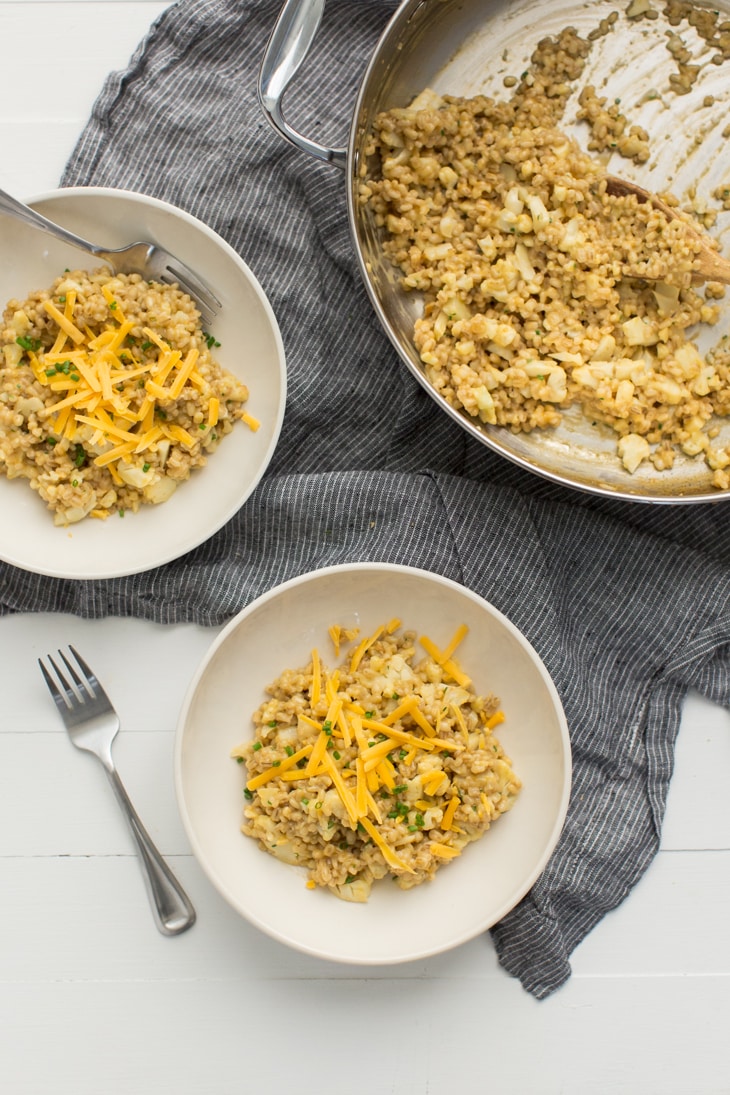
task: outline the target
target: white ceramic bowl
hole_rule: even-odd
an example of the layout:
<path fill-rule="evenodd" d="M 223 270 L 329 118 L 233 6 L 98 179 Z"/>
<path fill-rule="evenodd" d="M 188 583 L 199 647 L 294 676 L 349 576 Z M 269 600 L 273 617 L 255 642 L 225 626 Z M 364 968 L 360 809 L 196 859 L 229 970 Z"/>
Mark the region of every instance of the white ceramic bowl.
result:
<path fill-rule="evenodd" d="M 279 437 L 286 399 L 285 355 L 277 322 L 264 292 L 245 262 L 223 239 L 199 220 L 164 202 L 139 194 L 104 188 L 70 188 L 48 193 L 29 202 L 47 217 L 95 243 L 112 248 L 142 239 L 156 242 L 179 257 L 212 286 L 223 305 L 211 332 L 221 344 L 215 353 L 221 365 L 245 381 L 251 391 L 247 410 L 262 423 L 256 434 L 242 424 L 226 437 L 205 467 L 194 473 L 165 504 L 144 507 L 123 519 L 87 520 L 66 528 L 54 527 L 52 514 L 25 480 L 0 478 L 0 559 L 29 571 L 74 579 L 107 578 L 148 570 L 181 556 L 211 536 L 239 510 L 264 474 Z M 100 265 L 93 257 L 6 216 L 0 214 L 0 313 L 10 298 L 23 299 L 31 291 L 50 286 L 66 267 L 92 269 Z"/>
<path fill-rule="evenodd" d="M 251 603 L 222 630 L 198 670 L 185 699 L 176 735 L 175 780 L 180 811 L 193 851 L 211 882 L 236 911 L 270 936 L 301 951 L 332 960 L 360 964 L 387 964 L 417 959 L 446 950 L 481 933 L 502 918 L 526 894 L 543 869 L 559 837 L 567 809 L 572 771 L 568 730 L 558 694 L 540 658 L 515 626 L 486 601 L 456 583 L 426 571 L 392 565 L 361 563 L 326 568 L 286 582 Z M 507 716 L 496 732 L 524 785 L 515 805 L 486 834 L 438 872 L 434 881 L 405 891 L 384 881 L 374 885 L 368 904 L 345 903 L 326 890 L 307 890 L 305 870 L 281 863 L 240 832 L 245 768 L 230 759 L 231 749 L 254 734 L 250 716 L 265 697 L 265 689 L 283 670 L 308 664 L 311 648 L 330 649 L 327 630 L 330 625 L 359 626 L 365 635 L 397 615 L 405 626 L 445 643 L 462 622 L 470 628 L 457 656 L 479 692 L 496 692 Z"/>

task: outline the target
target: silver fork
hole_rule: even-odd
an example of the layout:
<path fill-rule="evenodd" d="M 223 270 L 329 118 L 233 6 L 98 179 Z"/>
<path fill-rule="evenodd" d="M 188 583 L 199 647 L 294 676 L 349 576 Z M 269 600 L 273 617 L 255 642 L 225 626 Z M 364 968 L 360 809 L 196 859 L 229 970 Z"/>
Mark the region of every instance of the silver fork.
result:
<path fill-rule="evenodd" d="M 196 301 L 204 327 L 209 329 L 222 305 L 215 293 L 185 264 L 161 247 L 149 242 L 136 242 L 117 249 L 105 249 L 90 242 L 51 221 L 0 189 L 0 211 L 54 236 L 71 245 L 89 253 L 111 268 L 113 273 L 138 273 L 148 280 L 159 281 L 166 284 L 176 283 Z"/>
<path fill-rule="evenodd" d="M 115 767 L 112 757 L 111 746 L 120 726 L 119 718 L 102 686 L 90 668 L 73 647 L 67 648 L 75 661 L 75 666 L 62 650 L 57 651 L 67 670 L 67 676 L 50 655 L 46 655 L 50 670 L 39 657 L 39 666 L 71 740 L 76 747 L 94 754 L 102 763 L 136 842 L 148 894 L 159 930 L 166 935 L 177 935 L 194 925 L 196 914 L 187 896 L 155 846 L 134 809 Z"/>

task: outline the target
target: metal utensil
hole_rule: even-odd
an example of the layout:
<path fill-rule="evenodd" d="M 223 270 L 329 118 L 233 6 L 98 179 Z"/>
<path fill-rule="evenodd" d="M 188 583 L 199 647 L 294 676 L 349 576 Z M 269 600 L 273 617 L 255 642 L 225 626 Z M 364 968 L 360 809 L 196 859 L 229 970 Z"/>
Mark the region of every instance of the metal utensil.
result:
<path fill-rule="evenodd" d="M 42 659 L 38 659 L 41 671 L 71 740 L 77 748 L 92 753 L 101 761 L 128 822 L 137 846 L 147 889 L 159 930 L 166 935 L 178 935 L 195 923 L 196 914 L 187 896 L 158 851 L 135 811 L 115 767 L 112 757 L 111 746 L 120 726 L 119 718 L 102 686 L 90 668 L 73 647 L 67 649 L 75 661 L 75 666 L 63 650 L 57 651 L 69 675 L 64 674 L 52 657 L 47 655 L 50 670 Z"/>
<path fill-rule="evenodd" d="M 699 242 L 701 249 L 697 256 L 698 266 L 692 277 L 692 282 L 716 281 L 730 285 L 730 262 L 711 246 L 709 239 L 696 230 L 689 224 L 683 223 L 688 237 Z M 634 195 L 640 203 L 649 202 L 671 220 L 679 219 L 677 210 L 668 205 L 654 194 L 635 183 L 609 174 L 606 178 L 606 191 L 615 196 Z"/>
<path fill-rule="evenodd" d="M 181 290 L 189 294 L 197 303 L 203 326 L 209 328 L 221 307 L 221 302 L 210 288 L 184 263 L 163 248 L 150 242 L 139 241 L 117 249 L 105 249 L 90 242 L 51 221 L 0 189 L 0 212 L 11 216 L 58 238 L 64 242 L 87 252 L 111 268 L 113 273 L 138 273 L 147 280 L 158 281 L 167 284 L 178 284 Z"/>

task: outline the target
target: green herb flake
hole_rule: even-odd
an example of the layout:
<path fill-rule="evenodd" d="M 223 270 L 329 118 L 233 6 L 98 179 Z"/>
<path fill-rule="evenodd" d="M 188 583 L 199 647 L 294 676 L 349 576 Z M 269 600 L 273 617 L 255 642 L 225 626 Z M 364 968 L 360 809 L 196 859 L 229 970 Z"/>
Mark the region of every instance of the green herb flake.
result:
<path fill-rule="evenodd" d="M 257 742 L 254 742 L 252 747 L 253 751 L 259 751 L 262 747 L 262 743 L 259 741 L 255 741 Z"/>
<path fill-rule="evenodd" d="M 22 335 L 16 338 L 16 343 L 25 350 L 35 352 L 40 348 L 42 343 L 40 339 L 34 339 L 24 335 Z"/>
<path fill-rule="evenodd" d="M 243 794 L 246 799 L 251 800 L 253 799 L 253 794 L 248 788 L 244 788 Z"/>

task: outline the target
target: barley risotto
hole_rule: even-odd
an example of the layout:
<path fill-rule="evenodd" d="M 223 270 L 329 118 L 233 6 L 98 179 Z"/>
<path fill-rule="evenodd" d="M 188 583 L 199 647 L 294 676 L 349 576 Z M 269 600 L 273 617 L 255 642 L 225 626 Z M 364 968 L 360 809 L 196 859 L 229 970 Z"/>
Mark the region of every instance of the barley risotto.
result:
<path fill-rule="evenodd" d="M 55 525 L 66 526 L 82 520 L 136 511 L 140 505 L 163 503 L 193 471 L 202 467 L 239 418 L 255 430 L 259 424 L 245 410 L 249 389 L 214 360 L 215 338 L 203 331 L 195 302 L 176 286 L 144 281 L 139 275 L 77 270 L 64 272 L 49 289 L 32 292 L 25 301 L 10 300 L 4 313 L 0 337 L 0 472 L 9 478 L 25 478 L 53 513 Z"/>
<path fill-rule="evenodd" d="M 414 342 L 431 383 L 449 404 L 484 422 L 518 432 L 555 427 L 569 407 L 615 432 L 617 457 L 631 474 L 645 462 L 660 471 L 671 468 L 679 452 L 708 463 L 716 489 L 730 488 L 730 450 L 718 440 L 718 420 L 730 410 L 730 353 L 726 339 L 716 338 L 716 347 L 703 357 L 695 344 L 698 330 L 718 323 L 720 284 L 694 285 L 703 221 L 678 208 L 676 196 L 661 195 L 679 214 L 672 220 L 652 204 L 607 190 L 606 154 L 611 151 L 642 164 L 648 158 L 650 134 L 628 123 L 623 108 L 587 85 L 577 98 L 577 122 L 589 127 L 588 152 L 559 127 L 592 43 L 567 27 L 560 35 L 541 41 L 526 72 L 503 81 L 513 92 L 508 96 L 458 98 L 425 90 L 408 108 L 388 110 L 377 117 L 362 170 L 358 199 L 382 231 L 384 251 L 401 273 L 401 287 L 422 297 L 423 311 L 415 323 Z"/>
<path fill-rule="evenodd" d="M 400 621 L 394 620 L 359 641 L 357 633 L 332 626 L 330 633 L 335 660 L 348 648 L 337 669 L 329 670 L 316 648 L 307 667 L 285 671 L 267 689 L 270 696 L 254 713 L 255 737 L 233 750 L 232 756 L 246 768 L 243 832 L 284 863 L 306 867 L 309 888 L 324 887 L 348 902 L 367 902 L 373 882 L 388 875 L 404 890 L 433 879 L 438 869 L 461 854 L 468 843 L 478 839 L 514 802 L 522 786 L 493 731 L 505 718 L 496 695 L 478 696 L 453 655 L 468 630 L 463 625 L 442 649 L 427 637 L 401 630 Z"/>

